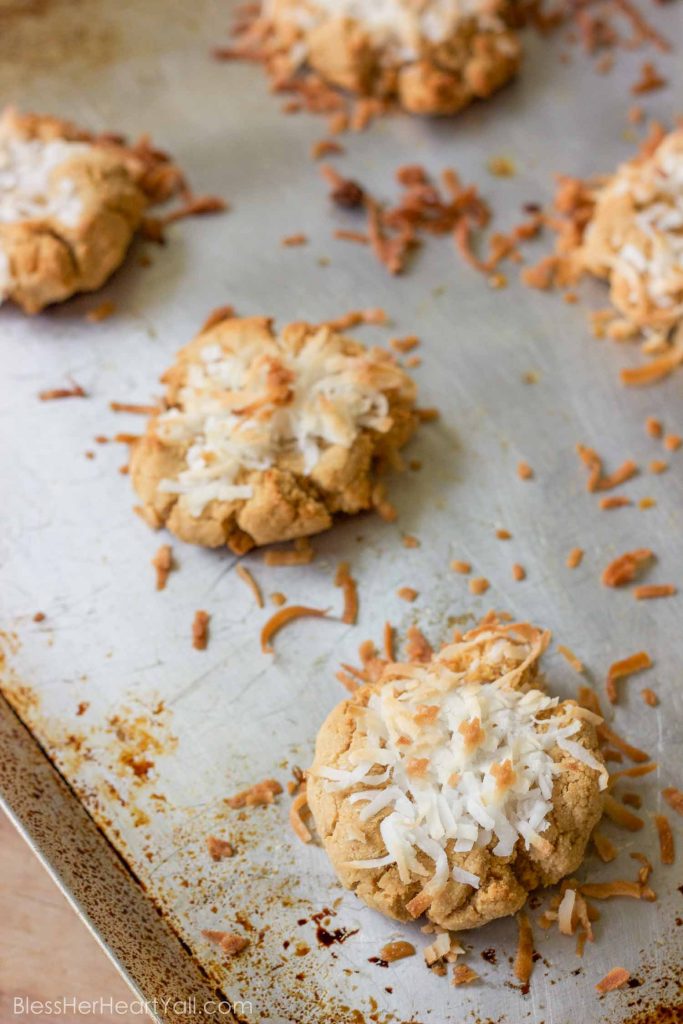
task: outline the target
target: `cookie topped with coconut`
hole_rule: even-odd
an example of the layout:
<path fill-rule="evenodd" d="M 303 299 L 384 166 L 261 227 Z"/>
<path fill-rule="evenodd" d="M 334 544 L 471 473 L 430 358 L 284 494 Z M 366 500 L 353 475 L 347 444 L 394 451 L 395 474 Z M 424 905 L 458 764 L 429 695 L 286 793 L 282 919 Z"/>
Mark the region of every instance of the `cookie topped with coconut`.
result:
<path fill-rule="evenodd" d="M 319 834 L 341 882 L 371 906 L 396 919 L 409 920 L 424 914 L 436 925 L 451 930 L 471 928 L 520 910 L 532 889 L 557 882 L 578 868 L 592 830 L 602 814 L 602 794 L 608 779 L 594 729 L 600 718 L 577 704 L 549 696 L 535 678 L 538 660 L 549 638 L 528 624 L 492 624 L 446 646 L 427 663 L 388 663 L 377 682 L 363 687 L 332 711 L 320 730 L 308 783 L 308 800 Z"/>
<path fill-rule="evenodd" d="M 211 547 L 225 546 L 242 553 L 254 546 L 309 536 L 331 527 L 335 513 L 355 514 L 383 502 L 384 487 L 376 477 L 381 470 L 400 465 L 399 451 L 416 428 L 415 384 L 386 349 L 366 348 L 329 327 L 296 323 L 276 333 L 269 318 L 227 318 L 204 332 L 180 352 L 174 366 L 165 374 L 166 408 L 151 419 L 146 433 L 134 449 L 131 465 L 133 483 L 142 500 L 143 515 L 153 527 L 165 525 L 183 540 Z"/>

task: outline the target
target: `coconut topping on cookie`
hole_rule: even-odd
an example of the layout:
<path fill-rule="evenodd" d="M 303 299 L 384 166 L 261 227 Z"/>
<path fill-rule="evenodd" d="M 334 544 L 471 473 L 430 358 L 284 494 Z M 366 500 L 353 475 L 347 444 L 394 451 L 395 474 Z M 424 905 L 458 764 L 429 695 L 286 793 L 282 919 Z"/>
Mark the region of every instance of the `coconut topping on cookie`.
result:
<path fill-rule="evenodd" d="M 558 700 L 536 690 L 524 692 L 507 688 L 504 679 L 494 683 L 469 682 L 441 661 L 427 667 L 398 665 L 387 674 L 391 677 L 371 696 L 357 724 L 367 738 L 365 744 L 348 752 L 348 769 L 322 767 L 317 770 L 330 789 L 345 790 L 362 784 L 346 798 L 352 803 L 364 804 L 358 818 L 363 822 L 388 809 L 379 827 L 387 852 L 383 858 L 355 862 L 355 867 L 376 867 L 396 863 L 401 880 L 408 883 L 411 871 L 425 872 L 415 855 L 421 850 L 435 862 L 431 884 L 436 891 L 446 883 L 449 871 L 445 845 L 452 840 L 456 854 L 493 843 L 493 855 L 508 858 L 519 840 L 542 851 L 548 844 L 542 839 L 552 807 L 553 780 L 560 770 L 550 751 L 559 747 L 600 774 L 603 789 L 608 778 L 603 765 L 575 737 L 581 728 L 580 716 L 586 713 L 571 703 L 560 709 Z M 479 877 L 455 866 L 452 877 L 479 889 Z"/>
<path fill-rule="evenodd" d="M 385 57 L 397 57 L 403 60 L 415 59 L 421 51 L 423 42 L 439 44 L 453 34 L 462 20 L 469 17 L 489 18 L 503 4 L 484 0 L 311 0 L 301 3 L 290 0 L 266 0 L 263 6 L 264 15 L 274 20 L 280 19 L 290 22 L 299 29 L 308 32 L 330 19 L 347 19 L 361 24 L 373 41 L 384 49 Z M 301 60 L 306 56 L 304 43 L 300 48 Z"/>
<path fill-rule="evenodd" d="M 69 162 L 87 154 L 93 148 L 84 143 L 62 139 L 28 139 L 17 137 L 0 120 L 0 223 L 13 223 L 26 220 L 50 218 L 70 227 L 76 226 L 83 212 L 83 205 L 76 183 L 67 173 Z"/>
<path fill-rule="evenodd" d="M 154 526 L 165 522 L 182 538 L 211 546 L 226 543 L 234 548 L 310 535 L 330 526 L 333 511 L 356 512 L 380 502 L 373 475 L 381 463 L 397 464 L 398 452 L 417 425 L 414 384 L 387 350 L 366 348 L 326 326 L 292 324 L 276 334 L 266 318 L 228 318 L 206 330 L 180 353 L 177 362 L 164 377 L 167 387 L 166 410 L 151 420 L 147 433 L 133 453 L 132 472 L 134 484 L 145 500 L 144 515 Z"/>
<path fill-rule="evenodd" d="M 228 353 L 210 341 L 199 350 L 199 360 L 190 367 L 187 379 L 178 396 L 180 408 L 171 409 L 157 420 L 157 434 L 164 440 L 190 442 L 186 467 L 175 480 L 161 480 L 160 491 L 186 495 L 191 513 L 198 517 L 211 500 L 228 501 L 253 497 L 253 485 L 236 482 L 242 470 L 262 470 L 272 465 L 280 453 L 298 453 L 305 476 L 315 468 L 325 447 L 336 444 L 349 449 L 362 427 L 386 434 L 392 424 L 385 390 L 395 386 L 403 375 L 386 353 L 377 349 L 353 355 L 345 354 L 342 337 L 323 327 L 312 333 L 298 350 L 283 350 L 277 338 L 265 346 L 259 338 Z"/>
<path fill-rule="evenodd" d="M 583 268 L 610 278 L 613 299 L 618 308 L 638 327 L 646 329 L 669 328 L 683 316 L 683 129 L 678 129 L 664 137 L 653 153 L 645 158 L 625 163 L 597 194 L 595 210 L 586 232 L 579 259 Z"/>

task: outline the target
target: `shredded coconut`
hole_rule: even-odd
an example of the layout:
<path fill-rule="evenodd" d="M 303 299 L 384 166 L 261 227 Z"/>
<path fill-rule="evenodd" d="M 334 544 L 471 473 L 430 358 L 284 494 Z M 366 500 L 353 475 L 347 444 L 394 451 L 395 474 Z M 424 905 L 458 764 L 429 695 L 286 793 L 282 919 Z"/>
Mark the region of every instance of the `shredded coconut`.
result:
<path fill-rule="evenodd" d="M 670 133 L 647 159 L 622 165 L 612 180 L 599 194 L 595 215 L 586 232 L 585 243 L 590 248 L 596 231 L 601 231 L 601 210 L 628 200 L 632 206 L 631 213 L 618 221 L 620 228 L 600 251 L 605 261 L 605 267 L 619 282 L 619 293 L 626 301 L 617 303 L 636 312 L 645 307 L 655 306 L 655 314 L 671 314 L 673 320 L 683 316 L 683 129 Z"/>
<path fill-rule="evenodd" d="M 230 501 L 250 498 L 254 490 L 244 477 L 251 471 L 267 470 L 278 458 L 289 457 L 306 476 L 312 473 L 326 448 L 335 444 L 349 449 L 363 428 L 385 433 L 392 427 L 386 390 L 400 386 L 405 378 L 386 352 L 376 349 L 350 354 L 344 338 L 323 327 L 309 335 L 302 346 L 280 345 L 276 339 L 242 339 L 233 352 L 209 340 L 200 353 L 200 360 L 189 365 L 186 380 L 177 397 L 180 408 L 173 408 L 159 417 L 156 430 L 163 441 L 187 444 L 186 466 L 175 479 L 162 479 L 159 490 L 186 496 L 188 511 L 197 518 L 211 500 Z"/>
<path fill-rule="evenodd" d="M 82 214 L 83 207 L 74 181 L 66 175 L 55 173 L 65 164 L 88 153 L 93 148 L 87 144 L 59 139 L 23 139 L 0 129 L 0 223 L 15 223 L 27 220 L 51 218 L 68 227 L 76 226 Z"/>
<path fill-rule="evenodd" d="M 607 788 L 606 768 L 575 738 L 583 726 L 572 713 L 553 713 L 560 702 L 536 689 L 521 691 L 506 686 L 512 654 L 519 665 L 529 655 L 532 645 L 502 639 L 487 652 L 508 672 L 491 683 L 469 682 L 467 670 L 456 671 L 440 657 L 427 666 L 397 664 L 387 669 L 388 680 L 370 696 L 366 709 L 357 709 L 360 741 L 344 755 L 345 768 L 323 767 L 318 773 L 333 791 L 355 790 L 345 799 L 360 806 L 359 819 L 364 822 L 384 812 L 379 828 L 387 855 L 371 861 L 351 861 L 352 866 L 365 867 L 396 863 L 401 881 L 408 883 L 415 874 L 425 876 L 426 869 L 417 857 L 420 851 L 435 863 L 428 889 L 432 894 L 444 887 L 450 874 L 456 881 L 478 888 L 479 876 L 456 866 L 450 872 L 445 846 L 460 854 L 491 844 L 494 856 L 510 857 L 518 841 L 546 852 L 551 848 L 541 835 L 549 826 L 554 779 L 561 770 L 553 753 L 558 747 L 600 774 L 600 788 Z"/>
<path fill-rule="evenodd" d="M 459 23 L 469 16 L 494 21 L 490 13 L 493 5 L 485 0 L 424 0 L 419 4 L 406 0 L 312 0 L 308 4 L 293 3 L 289 0 L 264 0 L 263 13 L 267 19 L 277 22 L 288 22 L 304 33 L 333 18 L 352 20 L 361 24 L 375 43 L 393 59 L 413 60 L 420 54 L 423 40 L 433 44 L 441 43 L 455 32 Z M 297 52 L 291 55 L 303 63 L 307 56 L 305 43 L 299 42 Z"/>

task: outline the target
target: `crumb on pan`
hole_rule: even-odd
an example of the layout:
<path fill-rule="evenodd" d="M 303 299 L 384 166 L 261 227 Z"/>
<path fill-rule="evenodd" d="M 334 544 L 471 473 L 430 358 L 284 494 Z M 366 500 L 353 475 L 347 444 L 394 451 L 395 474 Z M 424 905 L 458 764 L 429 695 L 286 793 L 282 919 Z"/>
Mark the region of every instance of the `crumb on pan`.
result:
<path fill-rule="evenodd" d="M 603 978 L 595 986 L 598 991 L 602 994 L 612 991 L 621 987 L 626 984 L 631 976 L 629 971 L 622 967 L 615 967 Z"/>
<path fill-rule="evenodd" d="M 235 851 L 231 843 L 212 835 L 206 836 L 206 843 L 207 851 L 212 860 L 219 862 L 226 858 L 230 858 L 234 856 Z"/>
<path fill-rule="evenodd" d="M 247 807 L 271 805 L 274 801 L 276 796 L 280 795 L 283 791 L 281 784 L 275 779 L 267 778 L 224 800 L 231 809 L 241 809 Z"/>

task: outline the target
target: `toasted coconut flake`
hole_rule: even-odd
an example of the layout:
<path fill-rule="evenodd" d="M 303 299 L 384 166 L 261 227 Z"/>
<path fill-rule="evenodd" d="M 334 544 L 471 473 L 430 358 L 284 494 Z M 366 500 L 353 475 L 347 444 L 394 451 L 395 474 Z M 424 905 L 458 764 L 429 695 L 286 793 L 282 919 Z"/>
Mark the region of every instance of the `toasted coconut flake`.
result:
<path fill-rule="evenodd" d="M 622 586 L 633 581 L 636 577 L 654 557 L 654 553 L 649 549 L 637 549 L 625 553 L 612 561 L 604 570 L 602 576 L 602 583 L 606 586 L 614 588 Z"/>
<path fill-rule="evenodd" d="M 610 777 L 611 784 L 614 784 L 622 778 L 636 778 L 645 776 L 651 773 L 657 769 L 657 764 L 654 762 L 646 764 L 640 764 L 612 773 Z"/>
<path fill-rule="evenodd" d="M 471 564 L 465 561 L 457 560 L 453 560 L 450 564 L 451 569 L 456 572 L 461 574 L 468 575 L 471 571 Z"/>
<path fill-rule="evenodd" d="M 616 684 L 618 680 L 623 679 L 651 667 L 653 662 L 646 651 L 639 651 L 626 658 L 616 661 L 609 667 L 606 684 L 606 690 L 608 698 L 611 703 L 616 703 L 618 695 Z"/>
<path fill-rule="evenodd" d="M 622 967 L 614 968 L 600 981 L 595 986 L 598 991 L 603 994 L 619 988 L 626 984 L 631 976 L 629 971 Z"/>
<path fill-rule="evenodd" d="M 672 584 L 654 584 L 650 585 L 640 585 L 634 589 L 633 593 L 635 600 L 644 600 L 664 598 L 676 595 L 678 589 Z"/>
<path fill-rule="evenodd" d="M 595 830 L 592 837 L 593 843 L 600 859 L 605 863 L 609 863 L 617 857 L 617 850 L 615 846 L 608 837 Z"/>
<path fill-rule="evenodd" d="M 349 624 L 356 624 L 358 613 L 358 595 L 356 582 L 350 574 L 350 570 L 348 562 L 344 561 L 339 564 L 336 572 L 335 581 L 335 586 L 342 588 L 344 599 L 344 607 L 342 615 L 342 622 Z"/>
<path fill-rule="evenodd" d="M 579 888 L 582 894 L 592 899 L 604 900 L 623 897 L 637 899 L 643 898 L 642 884 L 639 882 L 624 880 L 614 880 L 609 882 L 599 883 L 585 883 Z"/>
<path fill-rule="evenodd" d="M 425 888 L 409 901 L 406 905 L 406 909 L 412 918 L 419 918 L 429 907 L 436 895 L 431 889 Z"/>
<path fill-rule="evenodd" d="M 202 935 L 210 941 L 220 946 L 221 950 L 229 956 L 236 956 L 250 944 L 248 939 L 234 932 L 210 930 L 203 930 Z"/>
<path fill-rule="evenodd" d="M 599 505 L 602 510 L 612 510 L 618 508 L 630 506 L 634 503 L 627 496 L 621 495 L 614 495 L 601 498 Z"/>
<path fill-rule="evenodd" d="M 116 304 L 110 299 L 102 301 L 96 306 L 85 314 L 86 321 L 90 323 L 99 323 L 111 317 L 116 312 Z"/>
<path fill-rule="evenodd" d="M 306 245 L 308 242 L 308 236 L 302 233 L 296 233 L 290 235 L 284 236 L 281 241 L 282 247 L 298 247 Z"/>
<path fill-rule="evenodd" d="M 573 669 L 579 674 L 583 673 L 584 669 L 583 663 L 581 661 L 570 649 L 564 645 L 558 645 L 558 651 L 566 660 Z"/>
<path fill-rule="evenodd" d="M 384 623 L 384 652 L 387 659 L 391 662 L 395 659 L 393 647 L 393 626 L 389 623 Z"/>
<path fill-rule="evenodd" d="M 580 565 L 583 558 L 584 552 L 582 548 L 574 547 L 569 553 L 566 560 L 567 569 L 575 569 Z"/>
<path fill-rule="evenodd" d="M 276 796 L 284 792 L 281 785 L 276 779 L 268 778 L 253 785 L 229 798 L 225 801 L 230 808 L 235 809 L 256 806 L 265 806 L 273 803 Z"/>
<path fill-rule="evenodd" d="M 463 964 L 455 966 L 453 973 L 452 983 L 454 986 L 458 986 L 471 983 L 479 979 L 479 975 L 470 966 Z"/>
<path fill-rule="evenodd" d="M 604 810 L 607 817 L 617 825 L 630 831 L 638 831 L 643 828 L 644 824 L 643 819 L 632 813 L 621 803 L 608 794 L 604 799 Z"/>
<path fill-rule="evenodd" d="M 235 309 L 233 305 L 228 304 L 216 308 L 211 311 L 203 323 L 199 333 L 205 333 L 225 320 L 235 317 Z"/>
<path fill-rule="evenodd" d="M 152 566 L 156 569 L 156 590 L 164 590 L 168 577 L 174 566 L 172 549 L 170 545 L 166 544 L 160 546 L 151 562 Z"/>
<path fill-rule="evenodd" d="M 683 345 L 675 344 L 665 353 L 652 359 L 647 363 L 631 368 L 623 368 L 620 372 L 620 380 L 626 386 L 647 386 L 660 380 L 672 373 L 683 361 Z"/>
<path fill-rule="evenodd" d="M 392 963 L 405 958 L 415 955 L 416 951 L 415 946 L 409 942 L 401 940 L 388 943 L 380 950 L 380 959 L 387 963 Z"/>
<path fill-rule="evenodd" d="M 58 388 L 43 390 L 38 393 L 38 396 L 41 401 L 46 401 L 63 399 L 76 397 L 81 398 L 88 397 L 86 391 L 79 385 L 75 383 L 70 387 L 66 388 Z"/>
<path fill-rule="evenodd" d="M 675 787 L 668 787 L 662 790 L 662 795 L 671 808 L 679 814 L 683 816 L 683 792 Z"/>
<path fill-rule="evenodd" d="M 197 650 L 205 650 L 208 644 L 208 629 L 211 616 L 209 613 L 203 610 L 196 610 L 192 626 L 192 639 L 193 647 Z"/>
<path fill-rule="evenodd" d="M 111 411 L 123 413 L 140 414 L 140 415 L 153 416 L 157 414 L 161 411 L 159 407 L 155 406 L 133 403 L 128 403 L 116 401 L 111 401 L 109 404 Z"/>
<path fill-rule="evenodd" d="M 253 595 L 259 608 L 264 608 L 264 602 L 262 592 L 260 587 L 250 571 L 242 565 L 238 564 L 236 571 L 239 577 L 247 584 Z"/>
<path fill-rule="evenodd" d="M 407 631 L 406 650 L 406 655 L 410 661 L 427 662 L 431 659 L 433 653 L 433 649 L 421 631 L 416 626 L 410 625 Z"/>
<path fill-rule="evenodd" d="M 312 842 L 312 834 L 306 826 L 302 817 L 302 813 L 308 805 L 307 798 L 307 793 L 305 788 L 295 796 L 289 808 L 289 820 L 293 830 L 300 840 L 305 843 Z"/>
<path fill-rule="evenodd" d="M 658 834 L 660 849 L 660 859 L 662 864 L 669 865 L 673 864 L 675 860 L 675 851 L 673 834 L 669 820 L 665 815 L 657 814 L 654 819 Z"/>
<path fill-rule="evenodd" d="M 224 858 L 229 858 L 233 857 L 235 852 L 231 843 L 209 834 L 206 838 L 206 844 L 207 850 L 210 856 L 215 862 L 219 862 Z"/>
<path fill-rule="evenodd" d="M 433 943 L 424 948 L 423 953 L 427 966 L 431 966 L 444 958 L 450 952 L 451 946 L 450 934 L 446 931 L 440 931 L 437 935 Z"/>
<path fill-rule="evenodd" d="M 327 617 L 327 610 L 320 609 L 299 605 L 291 605 L 282 608 L 277 612 L 266 622 L 261 631 L 261 648 L 264 653 L 274 653 L 274 649 L 270 641 L 282 628 L 295 619 L 306 617 Z"/>
<path fill-rule="evenodd" d="M 598 728 L 598 733 L 601 738 L 624 753 L 630 759 L 639 763 L 650 761 L 650 755 L 630 744 L 603 723 Z"/>
<path fill-rule="evenodd" d="M 533 935 L 531 925 L 526 913 L 522 911 L 517 914 L 518 932 L 518 946 L 514 964 L 514 974 L 524 987 L 528 985 L 533 968 Z"/>

